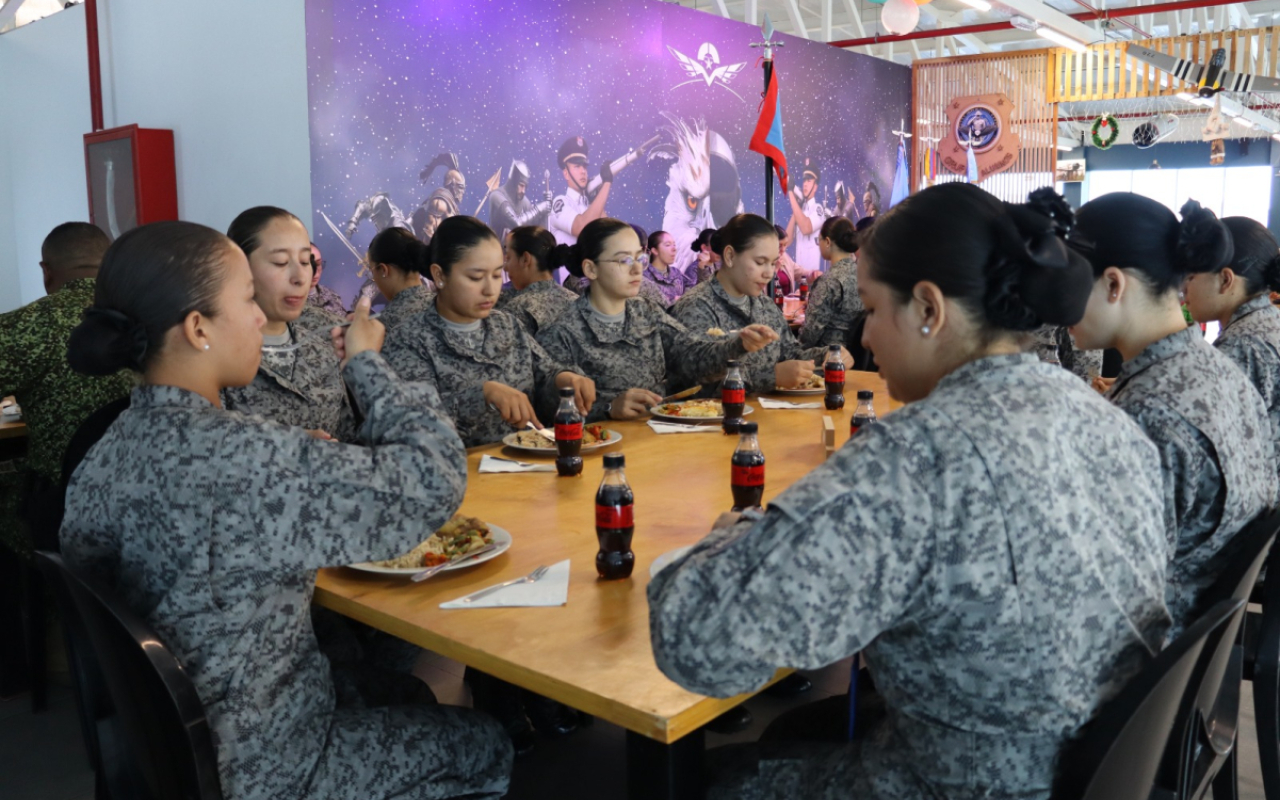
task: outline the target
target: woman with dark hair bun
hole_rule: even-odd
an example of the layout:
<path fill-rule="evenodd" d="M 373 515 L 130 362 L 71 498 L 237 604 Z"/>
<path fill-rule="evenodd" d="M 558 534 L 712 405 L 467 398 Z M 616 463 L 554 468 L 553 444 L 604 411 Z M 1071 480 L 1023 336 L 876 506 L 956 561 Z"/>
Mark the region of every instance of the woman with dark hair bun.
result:
<path fill-rule="evenodd" d="M 773 225 L 755 214 L 738 214 L 714 234 L 713 246 L 723 265 L 713 279 L 690 290 L 674 306 L 671 313 L 690 330 L 698 332 L 739 330 L 748 325 L 764 325 L 778 334 L 775 340 L 741 360 L 749 392 L 767 393 L 779 388 L 792 388 L 803 385 L 814 373 L 816 361 L 820 363 L 825 357 L 826 347 L 803 349 L 791 333 L 781 311 L 774 302 L 763 294 L 774 274 L 779 252 L 777 235 Z M 846 365 L 852 366 L 852 359 L 847 350 L 842 352 Z"/>
<path fill-rule="evenodd" d="M 153 627 L 190 676 L 212 729 L 224 797 L 500 797 L 507 788 L 513 753 L 499 725 L 473 710 L 426 704 L 367 707 L 335 701 L 335 681 L 313 631 L 310 608 L 317 568 L 396 557 L 449 519 L 462 500 L 466 484 L 466 456 L 432 386 L 401 382 L 379 354 L 383 330 L 362 300 L 348 329 L 330 331 L 335 359 L 365 416 L 366 447 L 318 441 L 299 428 L 220 407 L 224 391 L 255 381 L 266 316 L 256 299 L 258 283 L 241 248 L 215 230 L 184 222 L 161 222 L 135 228 L 121 236 L 107 252 L 97 282 L 95 301 L 71 339 L 67 357 L 75 368 L 99 375 L 125 367 L 143 374 L 130 405 L 89 452 L 70 481 L 60 542 L 68 564 L 111 589 Z"/>
<path fill-rule="evenodd" d="M 459 215 L 441 221 L 432 240 L 431 276 L 439 292 L 425 310 L 390 332 L 385 350 L 388 362 L 407 380 L 428 381 L 440 391 L 444 405 L 466 447 L 498 442 L 508 433 L 537 420 L 533 404 L 550 403 L 560 388 L 574 388 L 578 404 L 584 415 L 596 401 L 593 381 L 554 361 L 509 313 L 493 308 L 500 294 L 503 271 L 503 254 L 495 233 L 477 218 Z"/>
<path fill-rule="evenodd" d="M 746 325 L 737 336 L 716 338 L 691 332 L 664 312 L 660 304 L 639 297 L 646 260 L 640 241 L 631 227 L 617 220 L 602 218 L 586 225 L 574 246 L 558 245 L 552 263 L 591 280 L 591 291 L 540 333 L 538 339 L 555 361 L 576 366 L 596 382 L 597 399 L 588 416 L 588 421 L 642 418 L 671 389 L 720 380 L 728 361 L 760 348 L 777 337 L 773 331 L 762 325 Z"/>
<path fill-rule="evenodd" d="M 406 228 L 389 227 L 375 235 L 367 250 L 367 260 L 373 282 L 388 301 L 378 317 L 389 332 L 406 319 L 424 310 L 430 303 L 435 293 L 434 286 L 423 278 L 429 274 L 431 260 L 430 247 L 420 241 Z"/>
<path fill-rule="evenodd" d="M 1196 326 L 1187 326 L 1177 292 L 1192 274 L 1219 271 L 1234 260 L 1231 234 L 1213 213 L 1191 200 L 1182 208 L 1182 221 L 1159 202 L 1131 193 L 1112 193 L 1086 203 L 1077 214 L 1071 241 L 1089 258 L 1095 278 L 1086 312 L 1071 331 L 1080 347 L 1087 349 L 1117 348 L 1125 362 L 1107 397 L 1132 417 L 1158 448 L 1164 473 L 1169 567 L 1167 600 L 1176 633 L 1194 618 L 1200 592 L 1210 586 L 1225 565 L 1233 537 L 1255 517 L 1275 504 L 1278 490 L 1276 465 L 1265 404 L 1246 376 L 1225 355 L 1207 344 Z"/>
<path fill-rule="evenodd" d="M 224 393 L 223 403 L 228 409 L 256 414 L 281 423 L 304 428 L 319 438 L 350 442 L 356 439 L 357 424 L 335 357 L 323 331 L 342 320 L 307 304 L 313 268 L 310 242 L 306 228 L 296 216 L 281 208 L 261 206 L 246 210 L 234 219 L 226 234 L 245 253 L 254 277 L 255 299 L 267 318 L 263 331 L 264 346 L 257 376 L 246 386 L 229 387 Z"/>
<path fill-rule="evenodd" d="M 668 307 L 675 303 L 685 292 L 696 285 L 696 277 L 690 277 L 674 267 L 677 255 L 675 238 L 665 231 L 656 231 L 648 237 L 646 249 L 649 264 L 644 273 L 644 280 L 654 285 L 662 295 L 664 307 Z"/>
<path fill-rule="evenodd" d="M 1241 368 L 1261 395 L 1267 408 L 1275 442 L 1280 448 L 1280 311 L 1270 303 L 1270 292 L 1280 291 L 1280 248 L 1268 228 L 1247 217 L 1233 216 L 1221 220 L 1232 236 L 1234 256 L 1230 264 L 1220 270 L 1194 274 L 1187 282 L 1185 291 L 1187 307 L 1197 322 L 1218 321 L 1222 327 L 1214 346 Z"/>
<path fill-rule="evenodd" d="M 722 262 L 719 254 L 713 246 L 713 237 L 717 230 L 708 228 L 701 231 L 689 247 L 695 254 L 695 260 L 686 267 L 686 277 L 694 280 L 698 285 L 709 281 L 720 267 Z"/>
<path fill-rule="evenodd" d="M 818 242 L 821 258 L 831 263 L 831 267 L 822 280 L 815 283 L 809 296 L 804 325 L 800 333 L 800 344 L 807 347 L 835 344 L 848 345 L 847 336 L 860 325 L 865 311 L 857 290 L 857 279 L 854 256 L 858 248 L 856 231 L 853 223 L 844 217 L 832 217 L 825 220 L 820 230 Z"/>
<path fill-rule="evenodd" d="M 501 309 L 516 318 L 530 336 L 536 336 L 539 330 L 560 316 L 578 297 L 574 292 L 556 283 L 550 257 L 556 246 L 556 239 L 550 231 L 539 226 L 521 226 L 508 233 L 504 256 L 504 269 L 510 277 L 514 295 Z"/>
<path fill-rule="evenodd" d="M 909 405 L 859 432 L 832 457 L 760 510 L 724 515 L 709 536 L 651 579 L 648 590 L 653 651 L 661 671 L 690 691 L 720 697 L 759 689 L 780 667 L 817 668 L 860 651 L 889 710 L 856 742 L 846 742 L 847 696 L 803 709 L 839 722 L 826 740 L 713 753 L 708 800 L 745 797 L 908 798 L 1048 797 L 1061 748 L 1161 649 L 1169 620 L 1164 604 L 1165 559 L 1161 483 L 1155 448 L 1127 417 L 1074 377 L 1024 352 L 1026 333 L 1042 324 L 1072 324 L 1082 315 L 1091 282 L 1088 263 L 1070 253 L 1048 218 L 1029 208 L 1004 204 L 971 184 L 946 183 L 915 193 L 877 220 L 858 250 L 858 286 L 868 313 L 862 341 L 874 351 L 891 395 Z M 804 727 L 815 739 L 823 736 L 817 724 Z"/>

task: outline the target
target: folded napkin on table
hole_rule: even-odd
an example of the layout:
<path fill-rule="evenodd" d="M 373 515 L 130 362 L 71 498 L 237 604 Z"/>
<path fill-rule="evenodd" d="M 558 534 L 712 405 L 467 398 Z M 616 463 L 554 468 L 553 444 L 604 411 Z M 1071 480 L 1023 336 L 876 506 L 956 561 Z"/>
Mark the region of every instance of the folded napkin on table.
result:
<path fill-rule="evenodd" d="M 649 420 L 647 424 L 657 434 L 680 433 L 721 432 L 721 427 L 717 424 L 713 424 L 709 423 L 699 426 L 693 424 L 673 423 L 661 422 L 654 420 Z"/>
<path fill-rule="evenodd" d="M 503 588 L 475 601 L 467 603 L 460 602 L 461 598 L 440 604 L 440 608 L 446 609 L 514 607 L 557 606 L 566 605 L 569 580 L 570 560 L 566 559 L 551 566 L 547 573 L 538 582 L 517 584 Z M 481 587 L 473 591 L 480 591 L 485 587 Z"/>
<path fill-rule="evenodd" d="M 795 402 L 771 399 L 765 397 L 761 397 L 757 400 L 765 409 L 806 409 L 821 408 L 823 404 L 819 402 Z"/>
<path fill-rule="evenodd" d="M 521 462 L 487 455 L 483 455 L 478 469 L 479 473 L 508 473 L 531 472 L 556 472 L 555 468 L 552 464 L 540 463 Z"/>

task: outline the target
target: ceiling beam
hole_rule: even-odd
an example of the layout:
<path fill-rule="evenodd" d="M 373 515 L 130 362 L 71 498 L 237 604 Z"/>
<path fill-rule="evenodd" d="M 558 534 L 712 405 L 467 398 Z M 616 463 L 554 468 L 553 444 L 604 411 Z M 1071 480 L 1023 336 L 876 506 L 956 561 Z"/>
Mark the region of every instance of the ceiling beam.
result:
<path fill-rule="evenodd" d="M 1065 35 L 1079 40 L 1087 44 L 1093 44 L 1105 39 L 1099 33 L 1082 22 L 1038 0 L 1000 0 L 1001 4 L 1023 16 L 1028 17 L 1052 28 Z"/>
<path fill-rule="evenodd" d="M 805 26 L 802 15 L 796 0 L 786 0 L 788 14 L 792 23 L 794 34 L 802 38 L 810 39 L 807 27 Z"/>
<path fill-rule="evenodd" d="M 937 28 L 943 28 L 947 24 L 963 20 L 963 14 L 939 12 L 930 5 L 924 5 L 919 7 L 922 17 L 933 19 L 938 23 Z M 959 34 L 955 38 L 967 46 L 972 48 L 978 53 L 989 53 L 995 51 L 990 45 L 972 34 Z"/>
<path fill-rule="evenodd" d="M 834 38 L 832 34 L 833 0 L 821 0 L 821 41 L 828 42 Z"/>
<path fill-rule="evenodd" d="M 744 21 L 753 26 L 759 26 L 758 0 L 746 0 L 744 7 Z"/>
<path fill-rule="evenodd" d="M 723 18 L 731 18 L 725 0 L 714 0 L 717 10 Z"/>
<path fill-rule="evenodd" d="M 9 0 L 0 7 L 0 30 L 5 29 L 15 18 L 19 9 L 26 0 Z"/>

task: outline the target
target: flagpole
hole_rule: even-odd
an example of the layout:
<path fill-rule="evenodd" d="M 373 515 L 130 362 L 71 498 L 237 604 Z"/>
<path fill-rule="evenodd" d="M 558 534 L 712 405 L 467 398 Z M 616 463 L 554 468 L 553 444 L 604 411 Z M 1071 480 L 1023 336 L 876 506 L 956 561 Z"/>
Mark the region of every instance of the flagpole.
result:
<path fill-rule="evenodd" d="M 765 218 L 770 224 L 774 224 L 775 218 L 774 175 L 774 160 L 766 155 L 765 162 Z M 772 48 L 766 45 L 763 65 L 764 89 L 767 93 L 773 71 Z"/>

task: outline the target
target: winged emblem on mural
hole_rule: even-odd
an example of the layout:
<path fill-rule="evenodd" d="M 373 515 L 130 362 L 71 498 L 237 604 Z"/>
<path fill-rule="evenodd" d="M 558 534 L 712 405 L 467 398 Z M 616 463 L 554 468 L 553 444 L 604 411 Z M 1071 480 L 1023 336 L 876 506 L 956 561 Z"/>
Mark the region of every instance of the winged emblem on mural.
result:
<path fill-rule="evenodd" d="M 668 45 L 667 48 L 683 69 L 688 80 L 671 87 L 676 88 L 694 83 L 703 82 L 707 87 L 720 86 L 732 93 L 741 100 L 742 96 L 728 85 L 742 72 L 748 62 L 721 65 L 717 48 L 709 42 L 704 42 L 700 47 L 696 58 L 692 58 Z"/>
<path fill-rule="evenodd" d="M 1198 64 L 1192 60 L 1180 58 L 1145 48 L 1130 46 L 1127 53 L 1137 60 L 1150 65 L 1179 79 L 1195 85 L 1199 97 L 1211 98 L 1221 91 L 1236 92 L 1280 92 L 1280 79 L 1245 73 L 1234 73 L 1226 69 L 1227 55 L 1225 49 L 1215 49 L 1207 64 Z"/>

